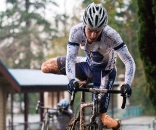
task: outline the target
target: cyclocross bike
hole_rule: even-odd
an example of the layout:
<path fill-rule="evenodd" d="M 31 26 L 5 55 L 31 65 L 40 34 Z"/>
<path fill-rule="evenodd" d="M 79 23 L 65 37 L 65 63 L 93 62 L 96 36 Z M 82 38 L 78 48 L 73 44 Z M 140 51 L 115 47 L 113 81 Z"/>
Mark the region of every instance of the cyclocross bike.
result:
<path fill-rule="evenodd" d="M 36 113 L 38 113 L 38 109 L 45 109 L 46 110 L 42 124 L 41 130 L 48 130 L 49 128 L 48 129 L 50 121 L 53 120 L 54 122 L 53 118 L 54 120 L 54 114 L 49 111 L 50 110 L 58 111 L 58 109 L 55 109 L 47 107 L 42 106 L 40 101 L 38 101 L 36 107 Z"/>
<path fill-rule="evenodd" d="M 99 111 L 99 103 L 98 94 L 101 93 L 105 93 L 122 94 L 123 96 L 123 100 L 121 108 L 124 109 L 126 104 L 126 95 L 124 93 L 126 89 L 126 85 L 124 88 L 123 86 L 121 90 L 111 90 L 105 89 L 91 88 L 87 88 L 87 86 L 83 87 L 79 87 L 79 86 L 76 82 L 76 85 L 74 85 L 76 89 L 75 90 L 72 94 L 71 96 L 71 100 L 70 105 L 73 105 L 74 100 L 76 92 L 80 91 L 81 92 L 80 105 L 79 111 L 77 115 L 78 116 L 73 117 L 70 121 L 68 125 L 68 130 L 103 130 L 104 126 L 100 118 Z M 84 109 L 88 107 L 90 107 L 92 108 L 92 112 L 89 123 L 85 123 L 85 114 Z M 94 96 L 94 97 L 93 101 L 89 102 L 85 102 L 85 92 L 89 92 L 93 94 Z"/>

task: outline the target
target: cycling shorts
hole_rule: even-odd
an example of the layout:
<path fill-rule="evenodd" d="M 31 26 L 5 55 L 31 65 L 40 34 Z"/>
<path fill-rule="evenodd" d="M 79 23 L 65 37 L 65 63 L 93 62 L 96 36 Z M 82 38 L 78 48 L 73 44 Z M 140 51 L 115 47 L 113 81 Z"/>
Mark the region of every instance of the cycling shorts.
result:
<path fill-rule="evenodd" d="M 81 80 L 88 80 L 88 78 L 90 82 L 93 83 L 93 84 L 95 88 L 99 88 L 112 89 L 115 80 L 116 74 L 116 68 L 114 68 L 110 70 L 98 69 L 92 67 L 87 63 L 89 62 L 78 62 L 80 63 L 76 63 L 76 77 Z M 107 111 L 110 99 L 110 94 L 106 93 L 108 94 L 99 94 L 100 104 L 100 113 L 108 112 Z M 62 74 L 65 75 L 66 75 L 65 67 L 66 57 L 64 56 L 60 57 L 58 57 L 58 61 L 57 59 L 59 69 Z"/>

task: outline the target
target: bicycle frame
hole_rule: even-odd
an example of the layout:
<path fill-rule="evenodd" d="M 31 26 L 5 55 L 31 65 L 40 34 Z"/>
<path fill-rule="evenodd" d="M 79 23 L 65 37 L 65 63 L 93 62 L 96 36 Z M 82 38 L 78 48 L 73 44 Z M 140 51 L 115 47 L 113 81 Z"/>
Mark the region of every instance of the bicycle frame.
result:
<path fill-rule="evenodd" d="M 82 91 L 81 96 L 80 110 L 80 114 L 79 112 L 80 116 L 80 130 L 83 130 L 84 126 L 84 124 L 85 118 L 84 120 L 85 117 L 84 112 L 85 114 L 84 109 L 84 108 L 89 107 L 93 107 L 93 102 L 85 102 L 85 92 Z"/>
<path fill-rule="evenodd" d="M 96 121 L 96 117 L 100 116 L 99 115 L 99 107 L 100 109 L 98 95 L 100 93 L 122 93 L 123 95 L 124 90 L 109 90 L 105 89 L 89 88 L 78 88 L 75 90 L 76 91 L 72 93 L 71 100 L 70 104 L 72 105 L 74 101 L 75 95 L 75 94 L 77 91 L 81 91 L 80 108 L 79 114 L 77 118 L 75 120 L 71 129 L 71 130 L 75 127 L 74 126 L 79 119 L 80 123 L 79 121 L 80 128 L 78 129 L 83 130 L 84 130 L 85 127 L 89 126 L 89 129 L 91 126 L 93 130 L 98 128 L 99 130 L 103 128 L 102 127 L 100 128 L 99 129 Z M 84 124 L 85 120 L 84 109 L 87 107 L 92 107 L 92 114 L 90 120 L 91 121 L 87 124 L 86 125 Z M 89 92 L 93 93 L 95 97 L 94 98 L 92 102 L 85 102 L 85 92 Z M 123 96 L 123 100 L 122 107 L 120 108 L 124 109 L 125 108 L 126 100 L 126 96 Z"/>

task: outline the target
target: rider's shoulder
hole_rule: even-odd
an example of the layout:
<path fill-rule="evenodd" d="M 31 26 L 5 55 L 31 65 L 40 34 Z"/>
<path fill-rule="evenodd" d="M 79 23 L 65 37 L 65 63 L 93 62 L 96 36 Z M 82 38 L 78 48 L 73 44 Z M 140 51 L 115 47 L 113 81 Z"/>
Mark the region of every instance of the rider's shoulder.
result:
<path fill-rule="evenodd" d="M 84 27 L 83 23 L 78 23 L 80 24 L 77 24 L 71 28 L 70 32 L 69 39 L 70 42 L 79 43 L 81 41 L 82 37 L 83 35 L 84 37 L 84 33 L 83 30 L 84 32 L 83 27 Z"/>
<path fill-rule="evenodd" d="M 79 23 L 73 26 L 71 29 L 72 32 L 83 31 L 84 26 L 82 22 L 80 23 Z"/>
<path fill-rule="evenodd" d="M 104 36 L 108 37 L 114 41 L 115 41 L 121 43 L 122 43 L 122 40 L 119 33 L 114 29 L 108 25 L 103 29 Z M 118 41 L 118 40 L 119 40 L 120 41 Z M 116 40 L 117 40 L 117 41 L 116 41 Z"/>
<path fill-rule="evenodd" d="M 110 36 L 116 34 L 118 34 L 118 32 L 114 29 L 108 25 L 104 27 L 103 31 L 106 35 Z"/>

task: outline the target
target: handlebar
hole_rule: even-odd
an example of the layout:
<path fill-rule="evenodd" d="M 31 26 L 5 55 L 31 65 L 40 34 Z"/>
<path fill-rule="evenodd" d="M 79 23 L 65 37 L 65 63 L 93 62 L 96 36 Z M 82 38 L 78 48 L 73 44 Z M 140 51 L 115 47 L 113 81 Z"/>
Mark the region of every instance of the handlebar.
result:
<path fill-rule="evenodd" d="M 77 91 L 90 92 L 95 94 L 104 93 L 108 93 L 121 94 L 123 96 L 123 100 L 121 108 L 124 109 L 126 104 L 126 94 L 123 92 L 125 92 L 125 88 L 123 88 L 120 90 L 110 90 L 106 89 L 92 88 L 81 88 L 75 87 L 75 91 L 72 92 L 71 97 L 70 105 L 74 105 L 73 104 L 75 98 L 75 94 Z"/>
<path fill-rule="evenodd" d="M 41 102 L 39 101 L 37 101 L 36 109 L 36 113 L 38 113 L 38 109 L 41 108 L 42 109 L 46 109 L 47 111 L 50 110 L 55 110 L 59 111 L 59 109 L 52 108 L 48 107 L 41 106 Z"/>

